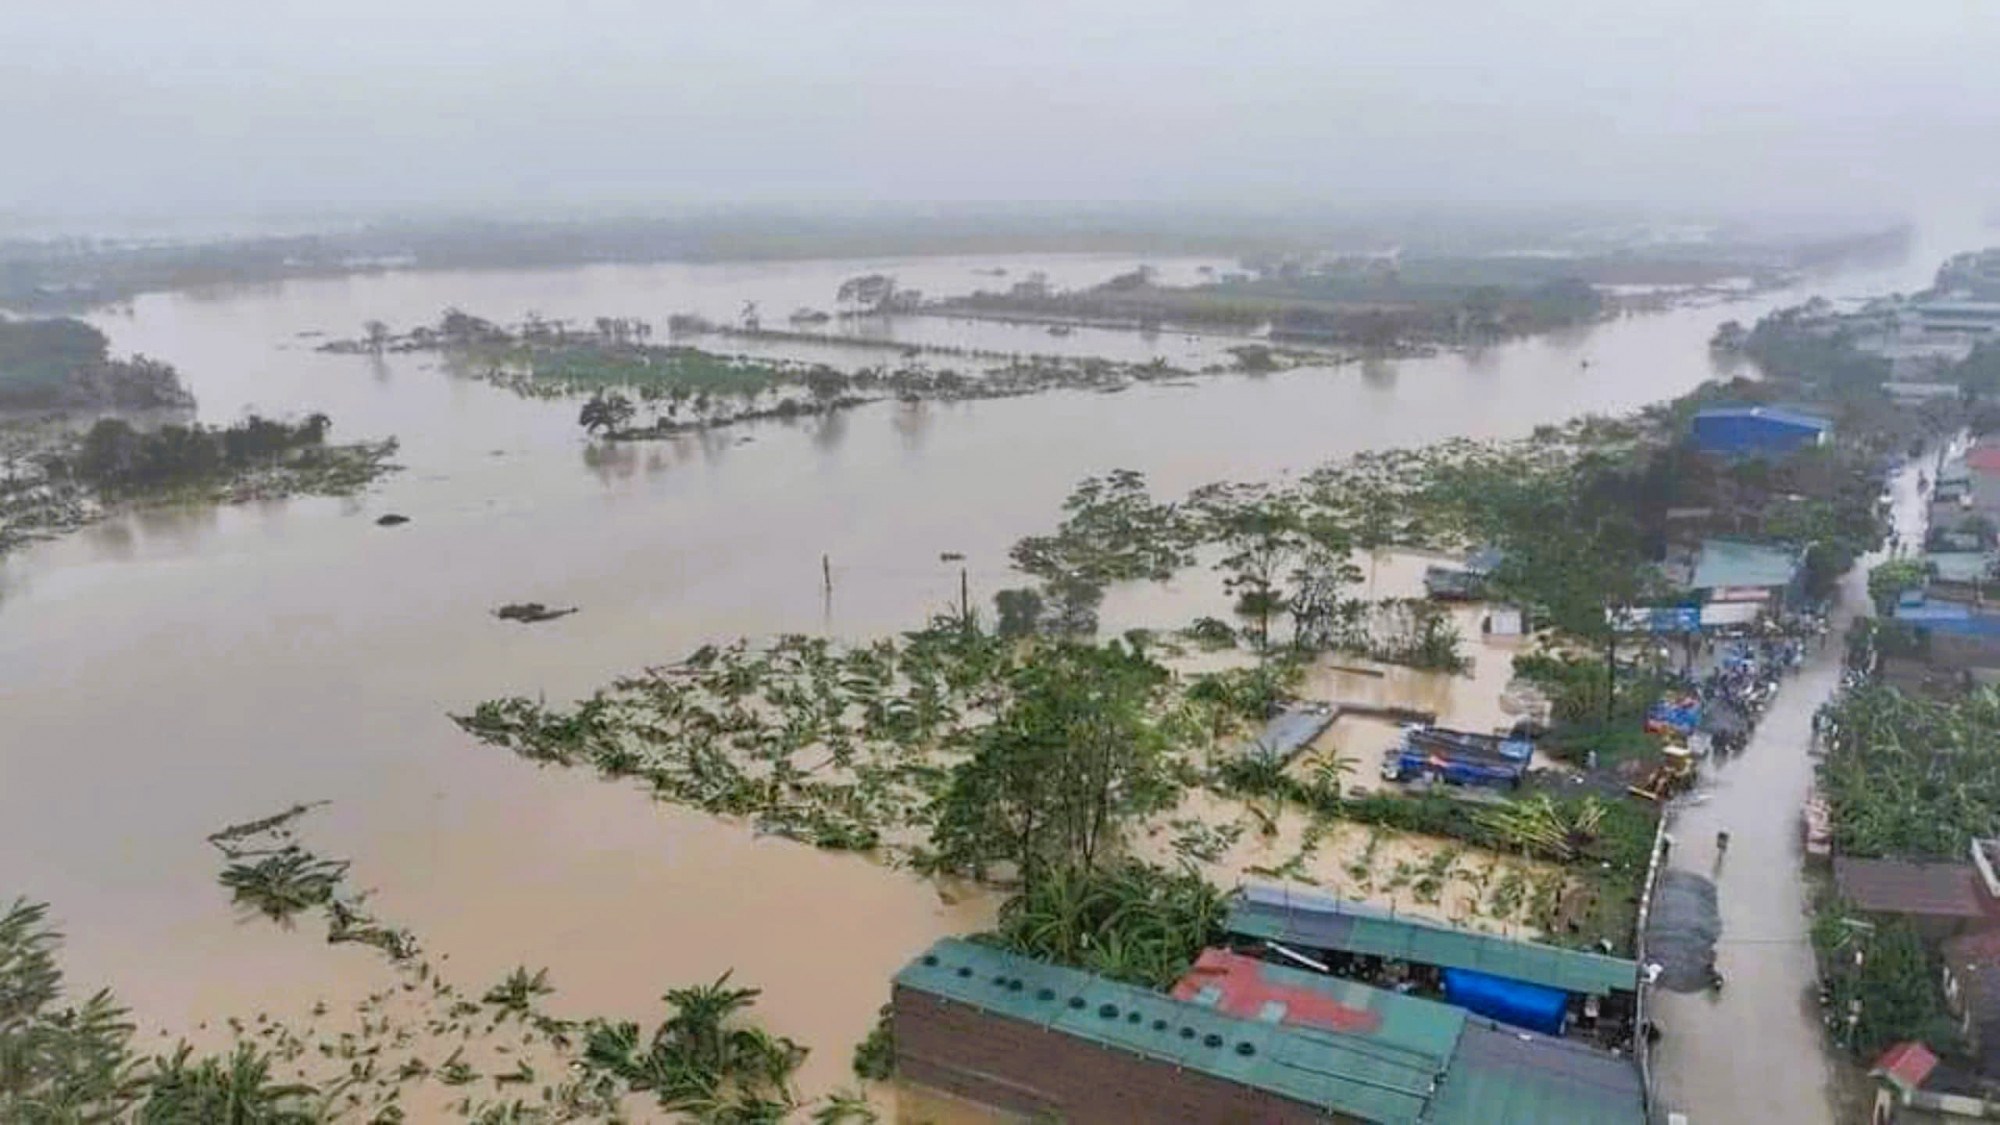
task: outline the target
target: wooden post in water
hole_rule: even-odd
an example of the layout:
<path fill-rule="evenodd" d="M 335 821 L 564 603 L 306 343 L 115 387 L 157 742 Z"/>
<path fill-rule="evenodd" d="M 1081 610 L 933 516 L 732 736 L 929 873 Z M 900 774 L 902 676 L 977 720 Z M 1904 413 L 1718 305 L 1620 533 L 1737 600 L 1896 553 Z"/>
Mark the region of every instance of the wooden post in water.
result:
<path fill-rule="evenodd" d="M 971 623 L 969 604 L 969 585 L 967 567 L 961 566 L 961 623 L 963 627 L 969 628 Z"/>
<path fill-rule="evenodd" d="M 823 553 L 822 558 L 823 588 L 826 595 L 830 597 L 833 590 L 830 567 L 830 558 L 828 554 Z"/>

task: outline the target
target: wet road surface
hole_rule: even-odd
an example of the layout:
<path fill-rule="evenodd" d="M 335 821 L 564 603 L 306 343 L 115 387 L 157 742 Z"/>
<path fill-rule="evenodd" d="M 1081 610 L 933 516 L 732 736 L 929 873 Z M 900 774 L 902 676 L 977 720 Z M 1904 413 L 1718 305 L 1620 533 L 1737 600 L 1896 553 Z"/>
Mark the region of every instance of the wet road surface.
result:
<path fill-rule="evenodd" d="M 1691 1125 L 1756 1122 L 1772 1125 L 1822 1125 L 1839 1120 L 1841 1070 L 1826 1051 L 1818 1012 L 1816 970 L 1808 939 L 1808 891 L 1804 880 L 1800 815 L 1814 773 L 1810 747 L 1812 713 L 1836 691 L 1841 676 L 1844 630 L 1854 617 L 1868 613 L 1865 573 L 1881 556 L 1864 558 L 1844 580 L 1830 640 L 1778 693 L 1743 753 L 1707 771 L 1704 800 L 1679 809 L 1670 824 L 1670 866 L 1715 879 L 1722 925 L 1716 964 L 1726 983 L 1720 994 L 1655 992 L 1656 1018 L 1664 1033 L 1654 1052 L 1659 1102 L 1688 1116 Z M 1914 465 L 1894 478 L 1896 532 L 1907 542 L 1921 542 L 1922 512 Z M 1716 832 L 1730 832 L 1727 856 L 1717 856 Z"/>

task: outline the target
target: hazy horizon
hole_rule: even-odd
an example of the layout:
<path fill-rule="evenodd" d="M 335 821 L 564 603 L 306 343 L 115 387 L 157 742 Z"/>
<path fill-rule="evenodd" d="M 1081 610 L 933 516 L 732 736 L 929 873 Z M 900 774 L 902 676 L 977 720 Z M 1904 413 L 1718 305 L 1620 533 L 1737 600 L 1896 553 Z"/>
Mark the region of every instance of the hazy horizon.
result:
<path fill-rule="evenodd" d="M 0 188 L 0 214 L 55 219 L 114 214 L 217 217 L 315 213 L 637 211 L 684 207 L 1129 200 L 1143 204 L 1390 207 L 1547 204 L 1890 215 L 1979 198 L 2000 168 L 2000 153 L 1983 144 L 2000 91 L 2000 10 L 1964 2 L 1899 8 L 1841 0 L 1808 5 L 1695 0 L 1667 12 L 1557 0 L 1512 5 L 1244 2 L 1224 7 L 1128 2 L 970 9 L 949 5 L 496 0 L 481 4 L 362 0 L 333 5 L 237 0 L 81 0 L 65 5 L 21 5 L 0 16 L 11 59 L 0 71 L 0 97 L 20 107 Z"/>

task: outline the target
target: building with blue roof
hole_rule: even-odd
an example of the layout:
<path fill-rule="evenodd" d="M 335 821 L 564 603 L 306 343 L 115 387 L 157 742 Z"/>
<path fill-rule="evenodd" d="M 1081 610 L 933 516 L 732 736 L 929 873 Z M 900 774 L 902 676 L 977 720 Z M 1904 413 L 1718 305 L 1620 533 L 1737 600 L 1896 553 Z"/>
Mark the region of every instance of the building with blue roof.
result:
<path fill-rule="evenodd" d="M 1804 412 L 1769 406 L 1733 406 L 1707 409 L 1696 414 L 1691 424 L 1688 440 L 1689 447 L 1699 452 L 1729 457 L 1781 457 L 1800 450 L 1825 444 L 1830 438 L 1833 426 L 1829 419 Z"/>

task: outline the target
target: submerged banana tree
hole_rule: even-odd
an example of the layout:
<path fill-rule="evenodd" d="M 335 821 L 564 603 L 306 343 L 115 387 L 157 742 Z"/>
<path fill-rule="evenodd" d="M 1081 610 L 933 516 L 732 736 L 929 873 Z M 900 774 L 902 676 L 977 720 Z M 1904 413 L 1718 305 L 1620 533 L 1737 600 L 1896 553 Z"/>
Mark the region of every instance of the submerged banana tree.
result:
<path fill-rule="evenodd" d="M 147 1080 L 147 1097 L 135 1116 L 139 1125 L 176 1125 L 199 1122 L 203 1125 L 311 1125 L 332 1120 L 331 1097 L 306 1083 L 281 1083 L 273 1079 L 270 1057 L 249 1044 L 240 1042 L 230 1056 L 195 1059 L 192 1048 L 183 1042 L 172 1055 L 158 1058 Z"/>
<path fill-rule="evenodd" d="M 232 901 L 276 921 L 289 922 L 300 912 L 324 906 L 332 900 L 348 869 L 347 862 L 321 859 L 296 846 L 288 846 L 252 862 L 231 863 L 221 874 L 220 883 L 232 891 Z"/>
<path fill-rule="evenodd" d="M 713 1123 L 778 1122 L 798 1106 L 798 1096 L 791 1080 L 808 1053 L 805 1047 L 745 1022 L 742 1016 L 754 1003 L 762 990 L 731 986 L 728 972 L 711 984 L 670 990 L 664 997 L 673 1011 L 642 1048 L 638 1024 L 594 1021 L 587 1030 L 583 1065 L 614 1077 L 635 1091 L 652 1094 L 663 1109 Z"/>

